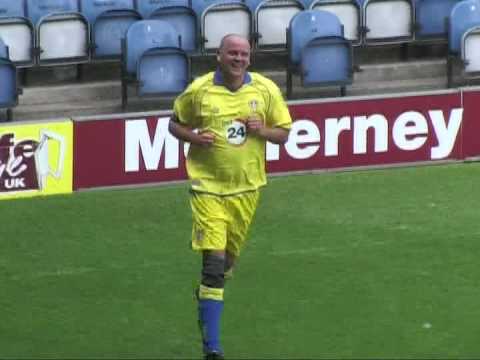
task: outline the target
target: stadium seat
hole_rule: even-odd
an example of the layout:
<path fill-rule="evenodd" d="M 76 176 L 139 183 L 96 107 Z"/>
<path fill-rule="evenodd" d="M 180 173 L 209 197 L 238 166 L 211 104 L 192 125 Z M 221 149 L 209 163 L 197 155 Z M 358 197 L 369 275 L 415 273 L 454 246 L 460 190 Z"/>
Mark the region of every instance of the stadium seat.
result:
<path fill-rule="evenodd" d="M 343 28 L 337 16 L 329 12 L 317 10 L 304 10 L 295 15 L 290 22 L 287 32 L 287 37 L 288 53 L 290 62 L 295 65 L 299 64 L 301 60 L 301 52 L 304 46 L 310 41 L 317 37 L 332 36 L 343 36 Z"/>
<path fill-rule="evenodd" d="M 139 83 L 138 92 L 139 96 L 156 95 L 176 95 L 183 91 L 190 82 L 190 71 L 189 60 L 186 52 L 181 49 L 174 47 L 167 47 L 158 49 L 150 49 L 143 53 L 139 60 L 137 70 L 137 76 Z"/>
<path fill-rule="evenodd" d="M 455 4 L 462 0 L 415 0 L 415 36 L 416 40 L 441 39 L 447 39 L 447 31 L 448 21 L 451 11 Z"/>
<path fill-rule="evenodd" d="M 90 28 L 90 46 L 92 59 L 119 59 L 121 55 L 121 40 L 124 36 L 129 26 L 142 18 L 135 8 L 134 0 L 111 0 L 107 1 L 89 0 L 80 0 L 81 13 L 86 17 L 89 22 Z"/>
<path fill-rule="evenodd" d="M 318 10 L 306 10 L 300 12 L 291 19 L 287 34 L 287 40 L 289 64 L 287 68 L 287 97 L 291 98 L 293 90 L 292 81 L 293 74 L 300 73 L 303 86 L 321 86 L 340 85 L 342 95 L 345 95 L 345 85 L 352 83 L 353 65 L 352 44 L 344 36 L 343 26 L 336 15 L 326 11 Z"/>
<path fill-rule="evenodd" d="M 448 45 L 449 53 L 447 57 L 447 86 L 451 88 L 452 84 L 453 72 L 454 64 L 460 59 L 462 43 L 462 39 L 464 39 L 464 35 L 470 30 L 480 25 L 480 3 L 476 0 L 464 0 L 455 5 L 452 9 L 448 23 Z"/>
<path fill-rule="evenodd" d="M 345 95 L 345 85 L 353 82 L 353 59 L 351 43 L 343 37 L 334 36 L 334 37 L 315 38 L 307 43 L 302 51 L 301 60 L 301 74 L 304 87 L 311 86 L 318 86 L 341 85 L 342 95 Z"/>
<path fill-rule="evenodd" d="M 156 95 L 169 95 L 180 92 L 188 84 L 190 77 L 190 69 L 188 57 L 185 51 L 181 49 L 181 37 L 170 23 L 156 19 L 138 21 L 130 26 L 122 43 L 122 108 L 126 108 L 128 100 L 128 85 L 132 83 L 136 85 L 140 96 L 155 94 Z"/>
<path fill-rule="evenodd" d="M 450 53 L 455 54 L 459 54 L 461 46 L 461 41 L 465 32 L 474 27 L 480 24 L 480 3 L 476 0 L 464 0 L 455 5 L 452 9 L 448 26 L 448 40 Z"/>
<path fill-rule="evenodd" d="M 200 50 L 199 47 L 199 42 L 197 17 L 192 7 L 191 0 L 182 5 L 178 1 L 175 5 L 161 6 L 150 12 L 149 19 L 156 19 L 169 22 L 181 36 L 181 48 L 191 54 L 195 53 Z"/>
<path fill-rule="evenodd" d="M 136 0 L 136 9 L 141 15 L 144 19 L 148 19 L 153 12 L 159 8 L 163 7 L 180 6 L 188 7 L 192 7 L 192 0 L 166 0 L 162 1 L 156 0 Z M 195 4 L 197 1 L 195 0 Z"/>
<path fill-rule="evenodd" d="M 164 21 L 152 19 L 154 20 L 142 20 L 135 23 L 129 28 L 123 41 L 122 53 L 123 57 L 123 62 L 125 66 L 125 70 L 130 74 L 135 74 L 136 72 L 138 60 L 143 53 L 150 49 L 161 47 L 180 47 L 180 36 L 172 25 Z"/>
<path fill-rule="evenodd" d="M 382 44 L 403 43 L 413 41 L 414 29 L 413 23 L 414 19 L 414 8 L 412 0 L 363 0 L 363 38 L 365 44 Z"/>
<path fill-rule="evenodd" d="M 262 0 L 256 7 L 254 11 L 254 33 L 256 49 L 277 49 L 286 50 L 286 31 L 292 17 L 296 14 L 304 9 L 303 4 L 296 0 Z"/>
<path fill-rule="evenodd" d="M 79 11 L 79 5 L 77 0 L 27 0 L 27 14 L 34 26 L 36 33 L 35 45 L 37 57 L 37 63 L 40 65 L 58 65 L 79 63 L 88 61 L 89 55 L 89 38 L 88 21 Z"/>
<path fill-rule="evenodd" d="M 462 39 L 461 54 L 464 65 L 464 70 L 466 74 L 480 73 L 480 26 L 476 26 L 471 28 L 465 32 Z"/>
<path fill-rule="evenodd" d="M 206 54 L 211 53 L 219 48 L 221 40 L 223 36 L 232 33 L 243 35 L 248 39 L 252 39 L 253 27 L 252 14 L 250 9 L 245 0 L 217 0 L 203 7 L 197 5 L 196 9 L 197 15 L 200 19 L 200 27 L 202 47 L 202 51 Z"/>
<path fill-rule="evenodd" d="M 8 46 L 0 39 L 0 109 L 7 109 L 7 120 L 11 120 L 12 116 L 12 108 L 18 104 L 18 95 L 20 92 L 17 82 L 17 72 L 15 64 L 10 59 Z"/>
<path fill-rule="evenodd" d="M 10 60 L 18 67 L 23 67 L 32 66 L 34 62 L 33 50 L 34 46 L 34 36 L 33 25 L 26 15 L 26 4 L 24 0 L 0 0 L 0 36 L 3 40 L 10 50 Z"/>
<path fill-rule="evenodd" d="M 315 0 L 310 4 L 310 9 L 315 10 L 322 10 L 334 13 L 340 20 L 344 27 L 345 38 L 351 41 L 353 45 L 358 45 L 362 42 L 361 25 L 361 5 L 355 0 Z"/>

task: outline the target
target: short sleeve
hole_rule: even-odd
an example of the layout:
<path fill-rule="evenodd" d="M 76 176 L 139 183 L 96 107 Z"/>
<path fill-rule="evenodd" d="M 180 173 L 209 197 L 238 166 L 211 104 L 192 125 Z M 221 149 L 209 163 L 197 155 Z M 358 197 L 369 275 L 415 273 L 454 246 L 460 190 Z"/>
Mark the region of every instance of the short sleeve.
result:
<path fill-rule="evenodd" d="M 193 125 L 194 119 L 194 108 L 193 104 L 194 92 L 192 86 L 190 86 L 175 99 L 173 109 L 174 107 L 174 113 L 179 122 L 180 123 L 186 125 Z"/>
<path fill-rule="evenodd" d="M 292 120 L 286 103 L 280 90 L 276 84 L 272 83 L 269 85 L 270 91 L 270 100 L 269 105 L 267 111 L 267 120 L 268 124 L 272 127 L 279 127 L 287 129 L 291 129 Z"/>

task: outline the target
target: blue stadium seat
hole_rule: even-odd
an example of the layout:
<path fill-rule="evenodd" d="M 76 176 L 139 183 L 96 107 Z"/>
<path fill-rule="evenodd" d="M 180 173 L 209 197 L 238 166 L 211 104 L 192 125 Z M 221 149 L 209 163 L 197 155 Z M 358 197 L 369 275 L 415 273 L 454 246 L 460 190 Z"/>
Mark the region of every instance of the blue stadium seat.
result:
<path fill-rule="evenodd" d="M 180 6 L 187 7 L 192 7 L 192 3 L 191 0 L 136 0 L 136 9 L 141 15 L 145 19 L 149 18 L 152 13 L 159 8 L 164 7 Z"/>
<path fill-rule="evenodd" d="M 428 39 L 447 39 L 447 33 L 448 19 L 452 9 L 460 0 L 416 0 L 415 5 L 415 36 L 417 40 Z"/>
<path fill-rule="evenodd" d="M 8 46 L 0 38 L 0 109 L 7 109 L 7 120 L 11 120 L 12 114 L 11 109 L 18 104 L 18 96 L 19 92 L 17 81 L 17 72 L 16 68 L 14 64 L 10 59 L 9 55 Z"/>
<path fill-rule="evenodd" d="M 126 72 L 129 74 L 136 74 L 138 60 L 143 53 L 150 49 L 161 47 L 169 47 L 180 48 L 180 36 L 172 25 L 164 21 L 152 19 L 154 20 L 142 20 L 135 23 L 128 29 L 124 41 L 122 50 L 123 60 Z"/>
<path fill-rule="evenodd" d="M 351 42 L 343 37 L 333 36 L 335 37 L 316 38 L 308 42 L 303 49 L 301 57 L 301 73 L 303 86 L 318 86 L 341 85 L 343 94 L 345 93 L 345 85 L 353 83 L 353 56 Z"/>
<path fill-rule="evenodd" d="M 479 26 L 475 26 L 466 31 L 462 37 L 461 54 L 464 66 L 464 72 L 469 75 L 474 74 L 480 74 L 480 24 Z"/>
<path fill-rule="evenodd" d="M 79 11 L 79 7 L 78 0 L 26 0 L 27 13 L 29 18 L 35 26 L 45 17 L 53 14 L 64 13 L 75 13 Z"/>
<path fill-rule="evenodd" d="M 178 48 L 165 47 L 157 49 L 148 49 L 139 59 L 137 70 L 137 78 L 139 83 L 138 92 L 139 96 L 161 95 L 161 96 L 178 94 L 184 90 L 191 81 L 189 60 L 186 52 Z"/>
<path fill-rule="evenodd" d="M 294 0 L 263 0 L 258 3 L 254 11 L 254 29 L 256 49 L 275 49 L 286 50 L 286 31 L 293 16 L 304 9 L 304 5 L 300 1 Z"/>
<path fill-rule="evenodd" d="M 80 0 L 81 12 L 88 19 L 90 26 L 90 34 L 91 54 L 93 59 L 119 59 L 121 55 L 121 40 L 124 36 L 129 26 L 143 17 L 136 11 L 134 0 L 111 0 L 107 1 L 89 0 Z"/>
<path fill-rule="evenodd" d="M 330 12 L 319 10 L 307 10 L 300 12 L 292 18 L 288 29 L 287 38 L 289 64 L 287 68 L 287 97 L 291 98 L 293 89 L 292 79 L 293 73 L 300 73 L 302 81 L 302 86 L 318 86 L 341 85 L 341 95 L 345 95 L 345 85 L 352 83 L 353 63 L 352 43 L 345 38 L 343 26 L 337 16 Z"/>
<path fill-rule="evenodd" d="M 382 44 L 403 43 L 412 41 L 414 36 L 414 9 L 413 0 L 363 0 L 363 36 L 365 44 Z"/>
<path fill-rule="evenodd" d="M 127 88 L 130 83 L 136 84 L 139 91 L 139 95 L 150 94 L 170 94 L 178 91 L 180 80 L 186 70 L 188 80 L 190 77 L 189 62 L 186 52 L 181 49 L 181 37 L 172 25 L 168 22 L 156 19 L 138 21 L 131 25 L 127 31 L 126 36 L 122 43 L 122 108 L 126 108 L 128 100 L 128 93 Z M 180 67 L 185 64 L 184 59 L 189 67 L 180 71 Z M 168 74 L 168 71 L 179 71 L 178 76 L 173 74 Z M 164 86 L 170 86 L 174 86 L 173 90 L 165 90 Z M 178 60 L 179 64 L 171 65 L 179 58 L 184 60 Z M 162 86 L 158 90 L 154 91 L 155 86 Z M 154 70 L 157 65 L 159 69 Z"/>
<path fill-rule="evenodd" d="M 0 0 L 0 36 L 10 49 L 10 59 L 18 67 L 32 66 L 34 62 L 33 47 L 34 49 L 34 34 L 33 25 L 26 15 L 26 5 L 25 0 Z"/>
<path fill-rule="evenodd" d="M 88 21 L 79 11 L 79 7 L 78 0 L 27 0 L 27 15 L 34 25 L 36 33 L 35 45 L 36 43 L 37 63 L 41 65 L 55 65 L 72 64 L 88 61 L 89 55 L 89 38 Z"/>
<path fill-rule="evenodd" d="M 362 42 L 361 25 L 361 19 L 362 7 L 360 3 L 355 0 L 315 0 L 310 4 L 310 9 L 328 11 L 334 13 L 340 20 L 344 27 L 345 38 L 351 41 L 353 45 L 358 45 Z"/>
<path fill-rule="evenodd" d="M 462 42 L 464 39 L 465 34 L 467 34 L 469 30 L 480 26 L 480 4 L 478 0 L 464 0 L 455 5 L 452 9 L 448 24 L 448 42 L 449 54 L 447 57 L 447 86 L 452 87 L 453 71 L 454 65 L 457 60 L 459 60 L 461 54 Z M 474 33 L 470 34 L 473 36 Z"/>
<path fill-rule="evenodd" d="M 253 17 L 250 8 L 245 0 L 215 0 L 213 1 L 207 1 L 204 6 L 194 5 L 195 10 L 200 20 L 200 26 L 202 49 L 203 53 L 210 53 L 219 48 L 221 39 L 227 34 L 234 33 L 242 35 L 251 40 L 253 33 Z"/>
<path fill-rule="evenodd" d="M 191 0 L 181 5 L 178 1 L 176 5 L 161 6 L 150 12 L 149 19 L 155 19 L 167 21 L 174 27 L 181 37 L 181 48 L 189 53 L 195 53 L 200 50 L 199 41 L 200 43 L 200 38 L 198 35 L 198 26 L 197 17 L 192 7 Z"/>
<path fill-rule="evenodd" d="M 318 10 L 304 10 L 295 15 L 290 22 L 287 34 L 287 39 L 289 62 L 295 66 L 300 64 L 301 58 L 301 53 L 305 45 L 312 40 L 318 37 L 322 37 L 337 36 L 342 37 L 344 36 L 343 27 L 337 16 L 329 12 Z"/>
<path fill-rule="evenodd" d="M 467 30 L 480 24 L 480 4 L 478 0 L 464 0 L 454 6 L 451 12 L 448 27 L 448 38 L 449 50 L 451 54 L 460 54 L 461 41 L 464 34 Z"/>

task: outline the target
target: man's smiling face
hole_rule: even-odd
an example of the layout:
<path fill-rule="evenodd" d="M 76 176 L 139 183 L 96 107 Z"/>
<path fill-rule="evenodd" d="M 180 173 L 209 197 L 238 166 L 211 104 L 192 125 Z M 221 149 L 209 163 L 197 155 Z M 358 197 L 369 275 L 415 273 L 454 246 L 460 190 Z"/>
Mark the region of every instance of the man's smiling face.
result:
<path fill-rule="evenodd" d="M 219 63 L 222 73 L 226 81 L 230 82 L 233 81 L 243 81 L 244 76 L 250 63 L 250 43 L 245 39 L 236 35 L 232 35 L 226 37 L 222 43 L 217 55 L 217 59 Z"/>

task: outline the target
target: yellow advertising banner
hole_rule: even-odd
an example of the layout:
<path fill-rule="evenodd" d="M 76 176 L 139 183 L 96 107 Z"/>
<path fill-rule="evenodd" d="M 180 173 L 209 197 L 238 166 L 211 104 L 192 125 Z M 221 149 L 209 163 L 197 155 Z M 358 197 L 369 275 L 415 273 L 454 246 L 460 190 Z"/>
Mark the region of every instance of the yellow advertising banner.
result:
<path fill-rule="evenodd" d="M 73 176 L 73 123 L 70 119 L 65 121 L 36 123 L 10 123 L 0 125 L 0 199 L 20 198 L 41 195 L 64 194 L 72 192 Z"/>

